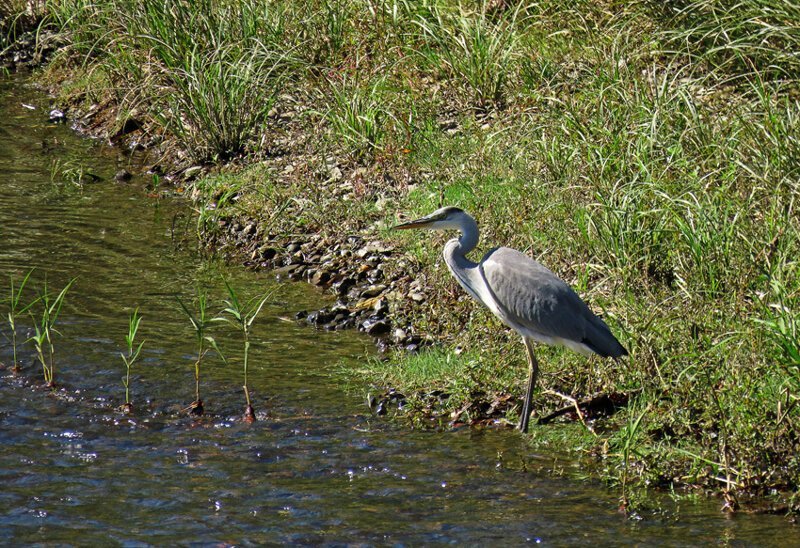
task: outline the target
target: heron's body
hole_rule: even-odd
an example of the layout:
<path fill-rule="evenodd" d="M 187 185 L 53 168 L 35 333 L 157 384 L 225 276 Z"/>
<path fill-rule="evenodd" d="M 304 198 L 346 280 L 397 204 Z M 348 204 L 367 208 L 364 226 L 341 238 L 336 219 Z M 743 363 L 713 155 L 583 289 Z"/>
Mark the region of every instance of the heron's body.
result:
<path fill-rule="evenodd" d="M 449 269 L 462 287 L 475 299 L 484 305 L 506 325 L 520 334 L 526 346 L 531 371 L 520 426 L 523 431 L 527 431 L 531 399 L 538 372 L 538 365 L 532 347 L 533 341 L 551 345 L 564 345 L 584 355 L 598 354 L 603 357 L 617 358 L 627 354 L 625 348 L 618 342 L 602 319 L 596 316 L 571 288 L 546 267 L 519 251 L 505 247 L 496 248 L 488 252 L 479 263 L 472 262 L 466 255 L 478 244 L 478 228 L 474 219 L 459 208 L 446 207 L 418 220 L 400 224 L 397 228 L 455 229 L 462 233 L 459 238 L 448 241 L 444 248 L 444 259 Z"/>

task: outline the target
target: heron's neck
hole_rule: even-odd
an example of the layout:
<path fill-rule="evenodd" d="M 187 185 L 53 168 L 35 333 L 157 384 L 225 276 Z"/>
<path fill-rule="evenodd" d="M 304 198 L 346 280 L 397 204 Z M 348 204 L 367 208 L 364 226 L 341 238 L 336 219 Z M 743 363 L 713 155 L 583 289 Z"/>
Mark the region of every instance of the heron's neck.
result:
<path fill-rule="evenodd" d="M 456 241 L 457 243 L 457 247 L 454 251 L 464 256 L 471 251 L 477 246 L 479 238 L 477 223 L 472 217 L 465 215 L 462 219 L 459 228 L 461 235 Z"/>
<path fill-rule="evenodd" d="M 461 220 L 458 227 L 461 233 L 459 238 L 448 241 L 444 248 L 444 258 L 448 268 L 464 289 L 479 302 L 483 302 L 480 296 L 480 287 L 483 282 L 476 263 L 467 258 L 466 254 L 473 250 L 478 242 L 478 233 L 477 224 L 470 216 Z"/>
<path fill-rule="evenodd" d="M 465 256 L 476 247 L 478 242 L 479 237 L 477 223 L 470 216 L 466 216 L 460 220 L 457 227 L 461 234 L 459 238 L 453 239 L 447 242 L 444 249 L 445 258 L 449 266 L 453 267 L 468 268 L 476 265 Z"/>

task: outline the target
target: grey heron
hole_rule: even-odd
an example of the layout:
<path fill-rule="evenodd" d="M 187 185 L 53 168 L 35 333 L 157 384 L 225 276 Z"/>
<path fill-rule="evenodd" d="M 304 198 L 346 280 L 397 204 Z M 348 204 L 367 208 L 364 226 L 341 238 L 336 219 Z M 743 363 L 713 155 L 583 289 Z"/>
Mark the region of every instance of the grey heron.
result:
<path fill-rule="evenodd" d="M 550 345 L 563 345 L 583 355 L 597 354 L 603 357 L 618 358 L 628 354 L 602 319 L 595 315 L 571 287 L 543 265 L 521 252 L 505 247 L 498 247 L 488 251 L 478 264 L 469 260 L 466 255 L 476 247 L 479 237 L 478 227 L 475 219 L 460 208 L 449 206 L 440 209 L 424 217 L 397 225 L 395 229 L 459 230 L 460 237 L 448 241 L 444 247 L 444 259 L 451 273 L 470 296 L 485 306 L 506 325 L 521 335 L 527 354 L 529 365 L 529 378 L 519 426 L 521 432 L 527 432 L 531 408 L 532 395 L 536 384 L 539 367 L 532 344 L 538 342 Z"/>

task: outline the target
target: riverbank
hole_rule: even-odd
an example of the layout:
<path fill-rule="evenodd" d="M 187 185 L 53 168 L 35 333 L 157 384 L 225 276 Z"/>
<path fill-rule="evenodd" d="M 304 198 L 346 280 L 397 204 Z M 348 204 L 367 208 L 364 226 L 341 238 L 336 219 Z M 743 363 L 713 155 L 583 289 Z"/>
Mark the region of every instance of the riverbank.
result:
<path fill-rule="evenodd" d="M 197 234 L 214 250 L 291 278 L 306 279 L 343 298 L 339 307 L 307 315 L 305 320 L 324 328 L 355 326 L 396 341 L 386 358 L 352 374 L 394 392 L 375 399 L 376 409 L 391 410 L 398 401 L 416 424 L 516 420 L 526 373 L 521 344 L 459 290 L 439 259 L 443 238 L 426 234 L 396 235 L 388 230 L 401 216 L 425 214 L 442 205 L 457 205 L 475 214 L 482 229 L 481 251 L 503 244 L 529 252 L 571 284 L 605 319 L 632 355 L 622 365 L 587 359 L 559 349 L 541 349 L 543 393 L 536 395 L 535 416 L 542 417 L 566 406 L 560 393 L 582 401 L 612 400 L 605 413 L 587 417 L 590 430 L 573 421 L 534 429 L 531 444 L 559 444 L 600 463 L 600 475 L 619 487 L 627 504 L 635 486 L 698 487 L 724 495 L 728 507 L 751 495 L 795 511 L 800 480 L 800 366 L 797 315 L 800 292 L 797 262 L 800 227 L 793 207 L 798 194 L 798 67 L 790 52 L 799 35 L 790 13 L 756 21 L 749 14 L 765 2 L 744 2 L 731 9 L 689 2 L 634 6 L 605 2 L 539 2 L 523 10 L 498 1 L 477 12 L 451 2 L 430 4 L 339 2 L 172 6 L 118 1 L 101 6 L 55 1 L 48 16 L 66 44 L 42 73 L 72 122 L 120 146 L 151 151 L 150 177 L 189 189 L 198 210 Z M 438 351 L 408 354 L 435 341 Z"/>

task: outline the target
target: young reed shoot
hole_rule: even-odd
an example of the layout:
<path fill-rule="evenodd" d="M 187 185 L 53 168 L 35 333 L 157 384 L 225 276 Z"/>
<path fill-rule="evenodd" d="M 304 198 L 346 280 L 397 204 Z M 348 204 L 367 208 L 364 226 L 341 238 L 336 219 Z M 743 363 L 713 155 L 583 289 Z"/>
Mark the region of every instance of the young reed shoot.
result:
<path fill-rule="evenodd" d="M 244 419 L 248 422 L 255 422 L 255 414 L 251 403 L 248 386 L 248 362 L 250 343 L 250 330 L 253 323 L 272 293 L 271 291 L 261 296 L 256 296 L 244 302 L 240 300 L 239 296 L 234 288 L 227 280 L 223 280 L 229 297 L 224 300 L 225 306 L 221 315 L 214 320 L 228 322 L 241 333 L 243 345 L 243 389 L 246 400 L 246 405 Z M 216 350 L 221 354 L 214 343 L 213 343 Z"/>
<path fill-rule="evenodd" d="M 10 278 L 10 295 L 8 300 L 9 306 L 7 317 L 8 322 L 11 333 L 11 340 L 13 356 L 12 361 L 12 371 L 19 372 L 20 368 L 17 351 L 17 318 L 21 315 L 26 313 L 39 299 L 35 299 L 27 304 L 22 304 L 21 300 L 25 287 L 34 269 L 31 269 L 23 278 L 17 287 L 15 287 L 14 277 Z"/>
<path fill-rule="evenodd" d="M 125 403 L 121 408 L 126 412 L 132 412 L 133 406 L 130 397 L 130 376 L 133 365 L 137 360 L 139 356 L 145 341 L 141 341 L 135 348 L 135 340 L 142 317 L 138 314 L 139 310 L 137 307 L 129 317 L 129 331 L 125 338 L 127 353 L 120 351 L 120 355 L 126 367 L 126 373 L 122 380 L 123 385 L 125 388 Z"/>
<path fill-rule="evenodd" d="M 76 280 L 74 277 L 54 298 L 50 292 L 46 282 L 37 300 L 42 306 L 38 321 L 31 312 L 31 316 L 34 320 L 34 326 L 35 334 L 28 340 L 34 343 L 38 358 L 42 366 L 44 381 L 51 388 L 55 386 L 55 363 L 54 334 L 61 334 L 54 328 L 62 308 L 67 292 Z"/>
<path fill-rule="evenodd" d="M 206 344 L 208 342 L 207 330 L 212 319 L 208 316 L 207 301 L 207 294 L 198 288 L 194 302 L 194 306 L 190 309 L 176 294 L 176 298 L 181 310 L 188 319 L 194 331 L 195 337 L 197 344 L 197 358 L 194 363 L 195 393 L 195 399 L 191 404 L 189 408 L 190 413 L 194 415 L 203 415 L 204 411 L 203 402 L 200 396 L 201 363 L 208 350 Z"/>

